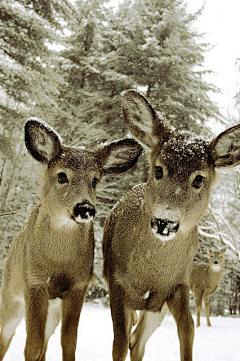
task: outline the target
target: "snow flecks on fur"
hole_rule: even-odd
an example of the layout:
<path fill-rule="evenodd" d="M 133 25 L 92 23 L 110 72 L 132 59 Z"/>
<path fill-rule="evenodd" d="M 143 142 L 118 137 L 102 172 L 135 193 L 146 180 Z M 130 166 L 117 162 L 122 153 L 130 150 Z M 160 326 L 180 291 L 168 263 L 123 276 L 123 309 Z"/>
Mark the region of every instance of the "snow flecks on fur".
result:
<path fill-rule="evenodd" d="M 145 184 L 140 184 L 142 185 L 137 185 L 135 186 L 127 193 L 123 197 L 120 201 L 116 203 L 112 209 L 111 213 L 112 217 L 117 218 L 119 218 L 117 217 L 125 212 L 125 209 L 120 207 L 119 208 L 119 203 L 124 201 L 125 198 L 128 198 L 129 193 L 132 193 L 133 189 L 135 194 L 135 198 L 134 202 L 138 208 L 141 207 L 142 204 L 144 199 L 144 192 Z"/>
<path fill-rule="evenodd" d="M 160 144 L 157 156 L 159 156 L 159 161 L 166 165 L 172 176 L 174 174 L 178 175 L 182 174 L 184 178 L 189 175 L 193 172 L 202 170 L 204 167 L 213 165 L 213 160 L 212 158 L 209 144 L 203 140 L 190 133 L 183 133 L 179 132 L 175 134 L 172 134 L 171 138 L 167 140 L 162 144 Z"/>
<path fill-rule="evenodd" d="M 209 157 L 209 147 L 205 141 L 197 137 L 191 133 L 183 133 L 179 132 L 174 136 L 164 143 L 162 147 L 164 150 L 163 155 L 164 161 L 172 161 L 174 158 L 178 161 L 190 159 L 197 157 L 198 159 L 202 159 L 202 161 L 206 161 Z"/>

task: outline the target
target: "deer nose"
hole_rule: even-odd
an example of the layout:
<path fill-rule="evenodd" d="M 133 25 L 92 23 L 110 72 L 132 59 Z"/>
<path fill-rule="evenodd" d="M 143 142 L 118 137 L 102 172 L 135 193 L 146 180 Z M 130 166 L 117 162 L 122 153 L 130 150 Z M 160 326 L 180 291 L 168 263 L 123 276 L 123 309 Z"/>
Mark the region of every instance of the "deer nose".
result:
<path fill-rule="evenodd" d="M 218 261 L 217 260 L 212 263 L 217 264 L 218 264 Z"/>
<path fill-rule="evenodd" d="M 151 227 L 156 236 L 162 240 L 162 241 L 166 241 L 170 240 L 174 238 L 178 230 L 179 226 L 179 221 L 176 220 L 162 219 L 154 217 L 151 220 Z"/>
<path fill-rule="evenodd" d="M 73 216 L 74 220 L 78 223 L 80 223 L 83 221 L 87 221 L 93 219 L 96 213 L 95 208 L 90 202 L 86 201 L 81 203 L 76 204 L 73 210 Z"/>

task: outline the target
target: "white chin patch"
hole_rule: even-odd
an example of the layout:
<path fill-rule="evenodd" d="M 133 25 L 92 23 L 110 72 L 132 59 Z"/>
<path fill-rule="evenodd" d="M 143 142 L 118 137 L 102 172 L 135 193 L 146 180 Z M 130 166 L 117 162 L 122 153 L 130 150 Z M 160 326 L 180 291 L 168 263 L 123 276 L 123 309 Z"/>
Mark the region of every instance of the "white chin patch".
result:
<path fill-rule="evenodd" d="M 170 240 L 174 239 L 177 233 L 175 232 L 167 232 L 169 233 L 165 235 L 164 232 L 162 234 L 158 233 L 156 229 L 152 228 L 152 230 L 153 234 L 157 237 L 163 242 L 172 241 Z"/>
<path fill-rule="evenodd" d="M 89 215 L 88 214 L 88 218 L 84 218 L 84 219 L 80 217 L 82 216 L 78 215 L 77 217 L 73 217 L 73 219 L 76 223 L 80 224 L 84 224 L 88 223 L 93 220 L 93 217 Z"/>
<path fill-rule="evenodd" d="M 211 270 L 212 268 L 212 271 L 216 272 L 220 272 L 221 271 L 221 267 L 218 265 L 212 265 Z"/>
<path fill-rule="evenodd" d="M 76 225 L 76 224 L 73 219 L 69 218 L 69 216 L 63 215 L 62 215 L 57 218 L 56 223 L 57 228 L 59 228 L 59 229 L 63 227 L 64 228 L 70 228 Z"/>

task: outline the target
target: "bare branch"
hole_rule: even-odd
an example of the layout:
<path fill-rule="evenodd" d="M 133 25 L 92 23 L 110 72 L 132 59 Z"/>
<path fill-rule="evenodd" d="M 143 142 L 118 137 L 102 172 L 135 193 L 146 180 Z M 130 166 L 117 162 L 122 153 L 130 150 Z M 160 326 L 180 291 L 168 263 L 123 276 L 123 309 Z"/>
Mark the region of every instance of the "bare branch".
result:
<path fill-rule="evenodd" d="M 0 217 L 5 216 L 14 215 L 18 213 L 19 212 L 12 212 L 14 211 L 7 213 L 2 213 L 1 212 Z"/>

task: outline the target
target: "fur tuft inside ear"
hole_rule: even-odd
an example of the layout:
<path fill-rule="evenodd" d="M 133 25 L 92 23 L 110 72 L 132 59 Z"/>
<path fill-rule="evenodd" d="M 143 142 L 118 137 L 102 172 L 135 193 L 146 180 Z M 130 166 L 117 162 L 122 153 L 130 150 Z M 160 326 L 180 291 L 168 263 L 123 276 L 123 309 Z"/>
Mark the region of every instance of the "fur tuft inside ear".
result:
<path fill-rule="evenodd" d="M 31 155 L 38 161 L 44 164 L 48 164 L 51 161 L 58 158 L 61 154 L 62 146 L 60 137 L 57 132 L 51 128 L 48 124 L 41 120 L 37 118 L 33 117 L 28 120 L 25 125 L 25 143 L 28 150 Z"/>
<path fill-rule="evenodd" d="M 124 139 L 122 140 L 113 142 L 103 147 L 100 151 L 99 155 L 100 161 L 102 165 L 103 175 L 109 174 L 113 174 L 122 173 L 128 170 L 133 167 L 133 166 L 137 161 L 142 151 L 141 145 L 137 143 L 134 139 Z"/>
<path fill-rule="evenodd" d="M 163 136 L 167 134 L 169 130 L 165 121 L 161 118 L 158 115 L 150 104 L 145 97 L 138 92 L 134 90 L 127 90 L 122 94 L 123 98 L 123 110 L 124 118 L 129 130 L 135 139 L 144 147 L 147 152 L 151 152 L 153 147 L 157 145 Z"/>
<path fill-rule="evenodd" d="M 217 138 L 212 141 L 211 146 L 211 151 L 214 162 L 215 167 L 226 167 L 235 166 L 240 164 L 240 125 L 238 125 L 228 129 L 220 134 Z"/>

